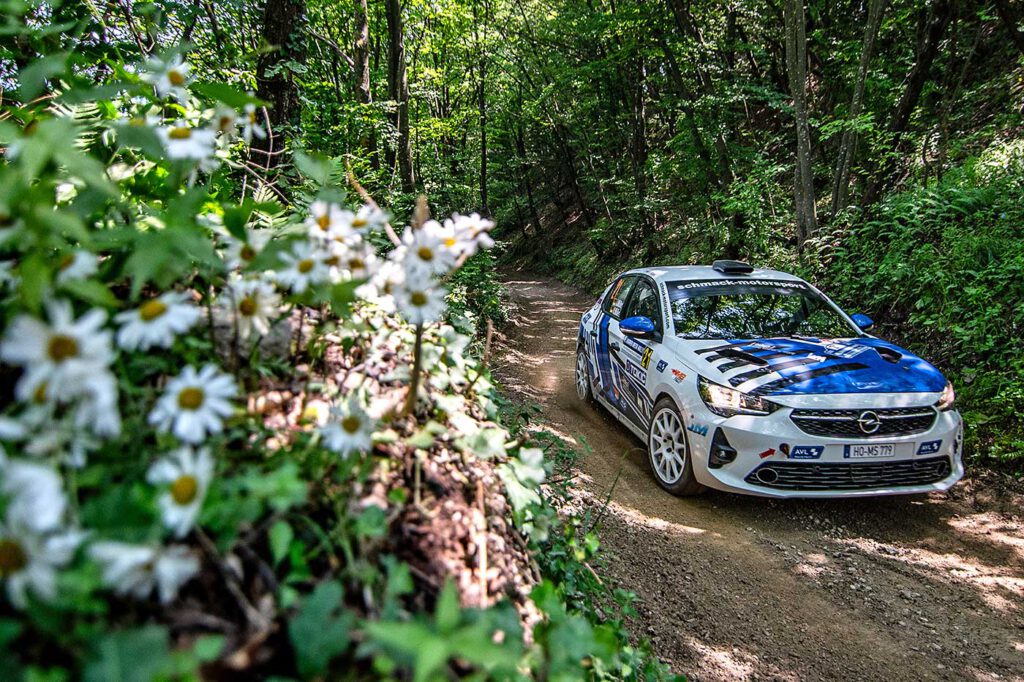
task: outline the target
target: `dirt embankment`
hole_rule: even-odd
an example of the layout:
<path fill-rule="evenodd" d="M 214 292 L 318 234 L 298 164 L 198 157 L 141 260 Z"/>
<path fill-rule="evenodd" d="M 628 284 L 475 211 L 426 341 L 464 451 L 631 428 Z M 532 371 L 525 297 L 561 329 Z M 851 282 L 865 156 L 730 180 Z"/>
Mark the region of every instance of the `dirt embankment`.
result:
<path fill-rule="evenodd" d="M 1024 534 L 1019 497 L 969 479 L 944 495 L 824 501 L 772 501 L 713 492 L 694 499 L 677 499 L 660 490 L 651 478 L 642 444 L 600 408 L 579 402 L 572 380 L 578 318 L 593 298 L 551 279 L 517 271 L 505 275 L 517 311 L 497 373 L 510 390 L 541 405 L 547 428 L 585 449 L 579 472 L 579 505 L 600 505 L 615 484 L 600 536 L 607 553 L 604 575 L 639 596 L 639 616 L 631 626 L 652 639 L 657 653 L 677 671 L 699 680 L 773 679 L 1024 680 Z"/>

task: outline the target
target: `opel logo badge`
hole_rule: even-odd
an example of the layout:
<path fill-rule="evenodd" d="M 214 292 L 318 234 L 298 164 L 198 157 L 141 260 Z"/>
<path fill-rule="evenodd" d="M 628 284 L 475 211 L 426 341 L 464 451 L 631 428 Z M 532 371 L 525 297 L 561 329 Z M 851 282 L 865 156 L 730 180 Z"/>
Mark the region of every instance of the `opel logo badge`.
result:
<path fill-rule="evenodd" d="M 881 421 L 875 412 L 871 411 L 863 411 L 860 415 L 857 421 L 860 430 L 865 434 L 872 434 L 878 431 L 881 426 Z"/>

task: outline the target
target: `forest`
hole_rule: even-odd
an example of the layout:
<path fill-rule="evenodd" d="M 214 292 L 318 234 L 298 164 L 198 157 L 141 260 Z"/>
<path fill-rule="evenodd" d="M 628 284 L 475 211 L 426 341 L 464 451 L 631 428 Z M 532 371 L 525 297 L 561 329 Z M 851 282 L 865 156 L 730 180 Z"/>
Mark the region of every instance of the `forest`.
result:
<path fill-rule="evenodd" d="M 956 386 L 969 468 L 1011 484 L 1024 473 L 1024 355 L 1018 350 L 1024 319 L 1024 4 L 1013 0 L 433 0 L 0 0 L 0 678 L 25 680 L 278 679 L 678 679 L 638 619 L 637 596 L 608 577 L 599 538 L 610 498 L 580 505 L 573 470 L 588 447 L 572 447 L 494 373 L 499 338 L 509 323 L 508 271 L 537 273 L 595 295 L 625 268 L 734 259 L 797 273 L 850 310 L 874 317 L 877 333 L 933 361 Z"/>

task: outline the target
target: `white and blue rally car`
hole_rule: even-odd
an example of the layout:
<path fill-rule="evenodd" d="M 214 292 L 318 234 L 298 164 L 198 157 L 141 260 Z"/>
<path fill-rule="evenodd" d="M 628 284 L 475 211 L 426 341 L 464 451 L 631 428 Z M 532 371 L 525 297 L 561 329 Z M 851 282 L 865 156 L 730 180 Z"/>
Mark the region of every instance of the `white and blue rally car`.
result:
<path fill-rule="evenodd" d="M 962 418 L 954 408 L 954 388 L 934 366 L 905 350 L 865 333 L 873 324 L 865 315 L 849 316 L 816 288 L 797 277 L 781 272 L 754 268 L 739 261 L 716 261 L 714 265 L 632 269 L 617 278 L 580 320 L 575 382 L 580 398 L 597 400 L 647 444 L 651 468 L 660 486 L 677 495 L 692 495 L 706 488 L 773 497 L 829 497 L 903 494 L 947 489 L 962 477 Z"/>

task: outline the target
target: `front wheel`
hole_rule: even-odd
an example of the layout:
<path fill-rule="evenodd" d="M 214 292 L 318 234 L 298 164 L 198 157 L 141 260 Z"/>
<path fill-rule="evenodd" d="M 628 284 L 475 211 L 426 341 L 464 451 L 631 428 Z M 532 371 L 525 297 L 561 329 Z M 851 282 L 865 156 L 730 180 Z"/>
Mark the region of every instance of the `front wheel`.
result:
<path fill-rule="evenodd" d="M 589 402 L 593 401 L 593 396 L 589 372 L 589 361 L 583 348 L 579 348 L 577 354 L 575 373 L 575 382 L 579 398 L 585 402 Z"/>
<path fill-rule="evenodd" d="M 704 490 L 704 486 L 695 479 L 684 423 L 674 403 L 669 398 L 664 398 L 656 404 L 649 428 L 648 441 L 648 451 L 651 468 L 659 485 L 672 494 L 679 496 L 690 496 L 698 494 Z"/>

